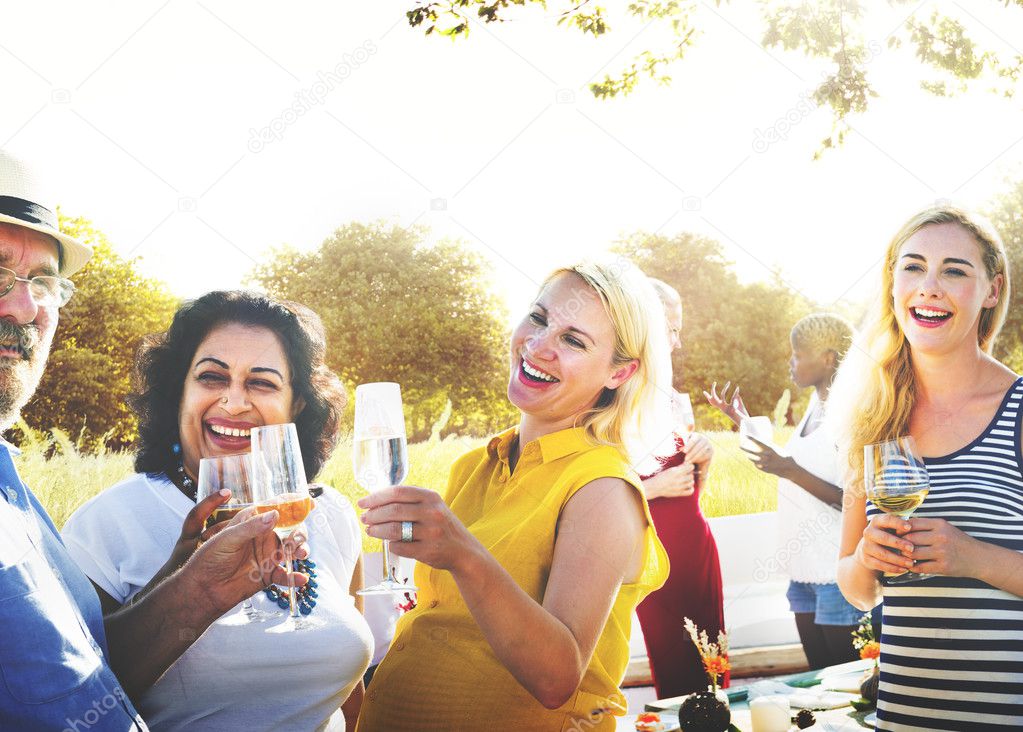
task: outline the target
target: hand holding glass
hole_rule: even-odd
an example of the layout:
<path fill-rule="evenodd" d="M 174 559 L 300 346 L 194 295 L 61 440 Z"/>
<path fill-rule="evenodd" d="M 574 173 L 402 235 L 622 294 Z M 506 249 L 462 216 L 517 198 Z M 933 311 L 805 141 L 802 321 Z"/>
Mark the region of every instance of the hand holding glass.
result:
<path fill-rule="evenodd" d="M 866 445 L 864 449 L 864 476 L 867 498 L 881 511 L 908 519 L 929 493 L 929 477 L 924 462 L 917 453 L 913 439 L 907 436 L 881 443 Z M 908 570 L 898 574 L 884 573 L 888 583 L 900 583 L 925 579 L 934 575 L 920 574 Z"/>
<path fill-rule="evenodd" d="M 295 424 L 285 424 L 264 426 L 252 429 L 251 438 L 254 495 L 257 513 L 278 512 L 278 521 L 273 529 L 284 544 L 285 568 L 289 575 L 294 567 L 290 542 L 283 541 L 300 527 L 312 509 L 314 504 L 308 488 Z M 294 586 L 289 581 L 289 625 L 280 627 L 280 631 L 304 629 L 319 624 L 301 616 Z"/>
<path fill-rule="evenodd" d="M 387 382 L 360 384 L 355 391 L 355 412 L 353 442 L 353 465 L 356 482 L 366 490 L 372 492 L 402 484 L 409 473 L 405 425 L 399 384 Z M 384 539 L 382 549 L 384 577 L 380 583 L 360 590 L 359 594 L 401 593 L 415 591 L 416 587 L 398 581 L 389 562 L 389 542 Z"/>
<path fill-rule="evenodd" d="M 228 502 L 219 506 L 206 521 L 206 528 L 234 518 L 239 512 L 255 503 L 253 496 L 251 481 L 251 465 L 250 454 L 242 454 L 200 459 L 196 499 L 197 503 L 225 488 L 232 492 Z M 278 614 L 255 609 L 248 598 L 241 603 L 245 616 L 252 622 L 262 622 Z"/>

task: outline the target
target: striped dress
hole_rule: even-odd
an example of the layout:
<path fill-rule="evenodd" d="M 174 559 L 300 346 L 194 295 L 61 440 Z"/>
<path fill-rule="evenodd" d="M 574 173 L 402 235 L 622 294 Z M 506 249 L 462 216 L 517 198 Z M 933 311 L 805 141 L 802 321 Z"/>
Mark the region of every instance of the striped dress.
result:
<path fill-rule="evenodd" d="M 917 582 L 885 585 L 877 730 L 1023 730 L 1023 599 L 972 578 L 935 577 Z M 974 538 L 1023 552 L 1023 456 L 1020 451 L 1023 381 L 1020 377 L 1008 391 L 991 423 L 975 441 L 948 456 L 926 459 L 931 491 L 913 517 L 943 518 Z M 867 517 L 879 512 L 868 501 Z"/>

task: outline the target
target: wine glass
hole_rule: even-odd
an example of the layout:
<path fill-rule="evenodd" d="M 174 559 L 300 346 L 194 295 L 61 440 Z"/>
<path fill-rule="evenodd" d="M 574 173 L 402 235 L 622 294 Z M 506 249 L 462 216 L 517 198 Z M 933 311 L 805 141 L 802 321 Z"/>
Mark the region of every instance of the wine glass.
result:
<path fill-rule="evenodd" d="M 232 492 L 228 502 L 218 507 L 206 521 L 206 529 L 220 522 L 232 520 L 240 511 L 255 504 L 252 491 L 250 455 L 248 453 L 200 459 L 196 496 L 197 503 L 225 488 Z M 248 597 L 242 603 L 243 614 L 251 622 L 262 622 L 278 615 L 255 609 Z"/>
<path fill-rule="evenodd" d="M 929 477 L 924 462 L 919 456 L 912 437 L 904 436 L 896 439 L 864 446 L 864 476 L 867 499 L 882 511 L 908 519 L 929 493 Z M 921 574 L 906 569 L 903 573 L 885 574 L 886 583 L 901 583 L 925 579 L 935 575 Z"/>
<path fill-rule="evenodd" d="M 314 507 L 307 483 L 296 429 L 294 423 L 254 427 L 250 432 L 253 476 L 253 491 L 257 513 L 265 513 L 277 510 L 279 517 L 274 529 L 284 546 L 285 570 L 290 574 L 294 565 L 290 545 L 285 539 L 303 526 L 303 522 Z M 305 629 L 321 624 L 302 616 L 310 613 L 314 601 L 305 598 L 300 605 L 294 585 L 288 580 L 288 621 L 269 632 L 280 632 Z"/>
<path fill-rule="evenodd" d="M 739 428 L 740 447 L 753 452 L 760 452 L 760 447 L 749 438 L 754 438 L 762 443 L 771 444 L 773 440 L 773 426 L 770 418 L 766 416 L 742 417 Z"/>
<path fill-rule="evenodd" d="M 366 490 L 372 492 L 401 484 L 408 474 L 408 461 L 405 426 L 400 389 L 397 383 L 379 382 L 358 385 L 355 392 L 355 408 L 353 442 L 353 465 L 356 482 Z M 416 591 L 417 587 L 397 581 L 389 561 L 389 542 L 385 539 L 382 544 L 383 580 L 378 584 L 359 590 L 359 594 L 371 594 L 402 593 Z"/>

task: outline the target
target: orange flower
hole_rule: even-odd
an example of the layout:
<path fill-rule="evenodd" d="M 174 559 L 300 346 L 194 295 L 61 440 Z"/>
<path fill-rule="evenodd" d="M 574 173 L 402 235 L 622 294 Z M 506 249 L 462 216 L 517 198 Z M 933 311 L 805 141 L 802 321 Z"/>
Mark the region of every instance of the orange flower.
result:
<path fill-rule="evenodd" d="M 722 675 L 730 670 L 730 664 L 727 657 L 714 656 L 712 657 L 707 657 L 703 659 L 705 668 L 708 674 L 712 674 L 716 676 Z"/>
<path fill-rule="evenodd" d="M 880 654 L 880 644 L 875 641 L 870 641 L 863 645 L 860 650 L 860 659 L 877 659 Z"/>

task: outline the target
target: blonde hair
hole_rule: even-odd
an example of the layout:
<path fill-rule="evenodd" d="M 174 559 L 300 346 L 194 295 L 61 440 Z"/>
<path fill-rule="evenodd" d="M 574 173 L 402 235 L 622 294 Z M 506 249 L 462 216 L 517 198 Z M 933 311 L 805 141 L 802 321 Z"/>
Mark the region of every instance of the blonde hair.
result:
<path fill-rule="evenodd" d="M 816 354 L 832 351 L 836 354 L 836 363 L 840 362 L 846 354 L 852 342 L 854 330 L 851 324 L 840 316 L 828 313 L 814 313 L 806 316 L 798 321 L 791 330 L 790 337 L 794 348 L 805 348 Z"/>
<path fill-rule="evenodd" d="M 880 290 L 873 304 L 870 320 L 840 368 L 828 399 L 829 418 L 848 463 L 846 488 L 860 490 L 863 478 L 863 449 L 865 445 L 893 439 L 908 433 L 910 418 L 915 403 L 916 386 L 909 344 L 896 319 L 893 299 L 894 273 L 900 248 L 913 235 L 928 225 L 956 224 L 971 234 L 978 244 L 984 268 L 990 280 L 1001 274 L 1004 279 L 996 306 L 982 310 L 978 330 L 978 347 L 989 355 L 1006 316 L 1010 287 L 1005 248 L 998 234 L 985 219 L 952 205 L 941 205 L 921 211 L 906 222 L 890 242 L 884 260 Z"/>
<path fill-rule="evenodd" d="M 561 275 L 574 274 L 581 278 L 599 297 L 614 329 L 615 339 L 612 365 L 617 368 L 637 359 L 639 365 L 631 377 L 615 389 L 604 389 L 593 408 L 583 413 L 576 422 L 594 443 L 614 446 L 627 457 L 635 455 L 642 445 L 650 442 L 645 437 L 662 427 L 657 396 L 660 391 L 671 390 L 671 367 L 663 307 L 653 286 L 645 275 L 628 260 L 619 258 L 610 262 L 588 261 L 555 270 L 544 281 L 543 288 Z"/>

